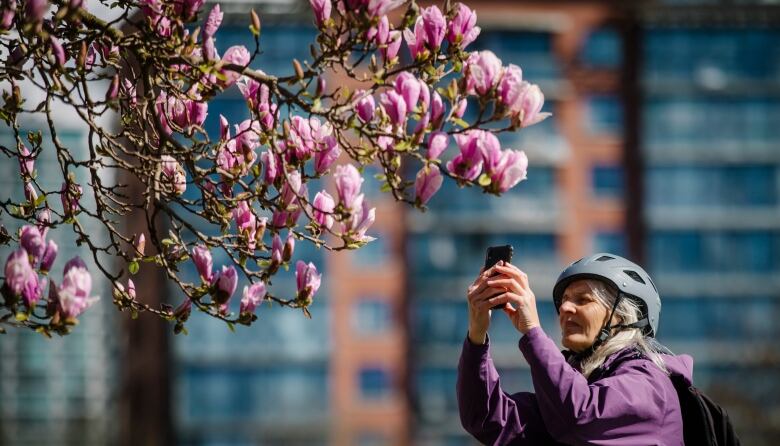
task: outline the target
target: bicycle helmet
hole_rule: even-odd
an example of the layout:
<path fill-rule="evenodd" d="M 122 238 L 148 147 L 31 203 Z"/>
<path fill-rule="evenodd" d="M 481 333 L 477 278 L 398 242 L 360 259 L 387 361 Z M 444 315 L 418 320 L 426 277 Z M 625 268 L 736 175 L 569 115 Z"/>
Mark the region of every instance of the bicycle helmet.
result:
<path fill-rule="evenodd" d="M 631 299 L 637 303 L 642 311 L 643 318 L 634 324 L 630 324 L 629 328 L 641 328 L 644 334 L 651 337 L 655 336 L 658 330 L 661 303 L 659 294 L 652 280 L 645 270 L 636 264 L 622 257 L 608 253 L 597 253 L 574 262 L 562 271 L 557 280 L 553 290 L 553 298 L 557 313 L 559 311 L 565 289 L 573 281 L 585 279 L 599 279 L 613 286 L 619 291 L 618 300 L 623 296 Z"/>

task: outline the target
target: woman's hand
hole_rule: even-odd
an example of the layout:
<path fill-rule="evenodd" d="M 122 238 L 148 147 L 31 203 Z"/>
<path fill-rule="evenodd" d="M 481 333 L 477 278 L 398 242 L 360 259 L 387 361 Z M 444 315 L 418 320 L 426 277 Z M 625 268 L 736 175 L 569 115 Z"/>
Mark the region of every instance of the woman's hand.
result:
<path fill-rule="evenodd" d="M 495 265 L 487 270 L 482 270 L 479 275 L 468 289 L 467 295 L 469 311 L 469 338 L 472 343 L 480 345 L 486 343 L 486 336 L 490 322 L 490 310 L 491 306 L 484 304 L 489 298 L 497 294 L 497 290 L 488 286 L 487 281 L 494 272 Z"/>
<path fill-rule="evenodd" d="M 501 275 L 485 280 L 487 286 L 491 288 L 501 288 L 507 291 L 481 303 L 488 308 L 498 305 L 506 304 L 504 310 L 517 330 L 524 334 L 535 327 L 540 326 L 535 297 L 530 288 L 527 275 L 512 264 L 501 262 L 492 268 Z"/>

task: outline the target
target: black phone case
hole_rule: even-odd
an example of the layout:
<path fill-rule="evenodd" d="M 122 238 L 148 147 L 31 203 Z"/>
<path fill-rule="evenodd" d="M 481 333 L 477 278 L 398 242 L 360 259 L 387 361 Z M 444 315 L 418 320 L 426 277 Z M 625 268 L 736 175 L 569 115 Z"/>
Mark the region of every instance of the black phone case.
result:
<path fill-rule="evenodd" d="M 485 265 L 485 270 L 493 266 L 497 263 L 502 260 L 508 263 L 511 262 L 513 254 L 513 247 L 510 245 L 504 245 L 500 246 L 496 246 L 488 247 L 486 254 Z M 503 309 L 505 305 L 498 305 L 491 308 L 491 310 Z"/>

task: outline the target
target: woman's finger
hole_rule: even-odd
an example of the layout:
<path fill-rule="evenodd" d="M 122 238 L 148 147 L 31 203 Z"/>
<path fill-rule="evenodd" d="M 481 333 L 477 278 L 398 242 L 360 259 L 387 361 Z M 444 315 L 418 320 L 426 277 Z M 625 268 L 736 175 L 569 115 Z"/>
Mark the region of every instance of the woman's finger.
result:
<path fill-rule="evenodd" d="M 502 274 L 510 277 L 515 279 L 521 287 L 526 289 L 530 287 L 529 286 L 528 278 L 527 274 L 515 266 L 509 263 L 497 266 L 496 271 Z"/>
<path fill-rule="evenodd" d="M 492 287 L 503 288 L 507 289 L 519 294 L 523 292 L 524 290 L 517 281 L 513 278 L 508 278 L 505 276 L 500 276 L 504 278 L 491 279 L 487 281 L 487 284 Z"/>

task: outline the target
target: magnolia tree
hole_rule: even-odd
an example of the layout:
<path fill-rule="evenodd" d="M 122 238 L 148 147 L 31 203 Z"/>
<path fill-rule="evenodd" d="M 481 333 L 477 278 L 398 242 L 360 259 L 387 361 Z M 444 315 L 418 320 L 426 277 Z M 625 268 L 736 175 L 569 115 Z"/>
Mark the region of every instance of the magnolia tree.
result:
<path fill-rule="evenodd" d="M 298 292 L 291 296 L 276 295 L 270 284 L 273 276 L 287 272 L 296 243 L 311 243 L 328 250 L 358 249 L 373 239 L 365 234 L 375 220 L 375 210 L 361 192 L 364 165 L 380 166 L 378 179 L 395 200 L 423 209 L 447 176 L 461 187 L 472 186 L 498 196 L 526 178 L 527 159 L 524 152 L 500 147 L 496 134 L 532 125 L 546 118 L 541 89 L 523 79 L 521 67 L 506 65 L 490 51 L 468 52 L 468 47 L 480 34 L 475 12 L 459 2 L 421 8 L 411 0 L 309 0 L 318 32 L 309 62 L 290 61 L 295 73 L 284 78 L 249 67 L 262 66 L 261 22 L 254 10 L 247 13 L 254 47 L 234 46 L 219 55 L 214 40 L 224 15 L 217 4 L 204 14 L 202 0 L 99 0 L 118 14 L 114 19 L 101 18 L 78 0 L 3 0 L 0 12 L 1 78 L 4 103 L 0 115 L 15 143 L 0 148 L 3 157 L 17 164 L 26 197 L 22 201 L 0 196 L 0 216 L 5 227 L 14 219 L 21 221 L 15 234 L 3 227 L 0 242 L 12 250 L 4 265 L 0 319 L 4 325 L 30 328 L 47 335 L 68 333 L 79 317 L 97 298 L 91 295 L 92 274 L 102 274 L 112 283 L 114 304 L 121 310 L 151 312 L 173 322 L 179 333 L 193 308 L 230 324 L 252 324 L 257 306 L 268 301 L 307 312 L 320 285 L 320 273 L 312 262 L 299 261 L 293 266 Z M 153 307 L 143 302 L 129 277 L 138 271 L 140 262 L 160 269 L 183 293 L 180 305 Z M 203 128 L 211 100 L 230 88 L 239 88 L 251 118 L 233 123 L 219 115 L 220 134 L 210 136 Z M 90 252 L 94 268 L 77 257 L 67 260 L 62 277 L 49 277 L 59 246 L 46 235 L 69 228 Z M 86 149 L 66 146 L 58 136 L 54 112 L 58 103 L 87 127 Z M 36 161 L 45 151 L 54 151 L 56 161 L 61 187 L 47 190 L 37 176 Z M 143 230 L 131 231 L 123 222 L 131 216 L 145 222 Z M 190 261 L 200 276 L 195 282 L 180 272 Z M 24 133 L 21 126 L 37 116 L 42 128 Z M 40 91 L 42 100 L 28 101 L 24 89 Z M 227 263 L 214 266 L 211 254 L 219 251 Z M 321 178 L 324 190 L 308 190 L 312 180 Z M 241 299 L 239 312 L 231 311 L 230 300 Z M 240 275 L 249 284 L 236 296 Z M 472 121 L 463 120 L 468 107 Z"/>

